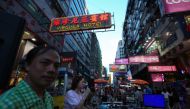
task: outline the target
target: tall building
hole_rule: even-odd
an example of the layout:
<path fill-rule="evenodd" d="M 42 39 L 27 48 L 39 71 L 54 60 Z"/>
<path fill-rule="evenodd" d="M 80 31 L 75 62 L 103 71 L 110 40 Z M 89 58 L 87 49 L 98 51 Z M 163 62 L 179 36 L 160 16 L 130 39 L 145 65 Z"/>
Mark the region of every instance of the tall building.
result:
<path fill-rule="evenodd" d="M 92 33 L 91 40 L 91 46 L 90 59 L 91 71 L 92 75 L 96 75 L 96 77 L 101 77 L 102 65 L 102 58 L 101 51 L 100 47 L 99 42 L 95 33 Z"/>
<path fill-rule="evenodd" d="M 125 53 L 125 57 L 131 56 L 142 55 L 158 55 L 160 58 L 160 63 L 154 64 L 150 64 L 128 65 L 134 77 L 139 78 L 145 79 L 151 81 L 151 74 L 146 67 L 149 65 L 175 65 L 177 68 L 177 75 L 184 75 L 180 72 L 183 71 L 189 75 L 190 71 L 189 50 L 188 43 L 189 45 L 189 33 L 188 29 L 190 9 L 188 7 L 189 2 L 170 3 L 166 0 L 129 0 L 124 23 L 123 30 L 124 49 Z M 173 4 L 179 9 L 186 9 L 186 12 L 177 12 L 177 10 L 171 13 L 167 13 L 169 8 L 171 12 Z M 165 77 L 169 77 L 173 74 L 165 73 Z M 183 5 L 185 7 L 179 7 Z M 169 81 L 175 81 L 173 80 L 168 80 Z M 163 6 L 168 6 L 166 7 Z M 179 79 L 181 78 L 176 78 Z M 167 82 L 167 78 L 166 79 Z"/>
<path fill-rule="evenodd" d="M 20 60 L 25 53 L 35 46 L 42 45 L 48 45 L 55 46 L 60 52 L 62 54 L 69 52 L 74 52 L 76 57 L 75 64 L 74 68 L 70 70 L 72 70 L 72 72 L 79 73 L 83 75 L 87 78 L 90 78 L 91 67 L 90 63 L 91 41 L 91 33 L 83 31 L 78 32 L 58 33 L 51 33 L 49 32 L 49 28 L 51 21 L 52 18 L 63 17 L 75 16 L 86 15 L 88 14 L 88 12 L 85 0 L 55 0 L 57 1 L 51 0 L 11 0 L 5 1 L 7 0 L 4 0 L 0 1 L 0 11 L 5 11 L 5 12 L 19 16 L 25 19 L 26 21 L 26 27 L 25 31 L 23 35 L 23 39 L 20 45 L 19 52 L 15 64 L 16 65 L 18 65 L 18 60 Z M 15 73 L 16 71 L 16 67 L 15 65 L 14 71 Z M 98 62 L 101 63 L 101 60 Z"/>
<path fill-rule="evenodd" d="M 119 58 L 124 58 L 125 57 L 124 53 L 124 49 L 123 40 L 120 40 L 118 43 L 116 54 L 116 58 L 118 59 Z"/>
<path fill-rule="evenodd" d="M 108 75 L 108 71 L 107 71 L 106 67 L 102 66 L 102 77 L 106 79 L 107 79 Z"/>

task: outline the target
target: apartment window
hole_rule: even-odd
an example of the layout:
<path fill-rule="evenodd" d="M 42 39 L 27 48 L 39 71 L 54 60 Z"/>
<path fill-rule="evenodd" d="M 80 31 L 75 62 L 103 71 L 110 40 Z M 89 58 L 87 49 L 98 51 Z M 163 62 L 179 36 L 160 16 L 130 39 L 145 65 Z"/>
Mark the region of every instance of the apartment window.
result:
<path fill-rule="evenodd" d="M 19 4 L 27 10 L 34 18 L 35 19 L 37 20 L 40 25 L 41 23 L 41 26 L 47 29 L 49 28 L 50 21 L 49 20 L 39 8 L 30 0 L 20 0 L 19 3 Z"/>
<path fill-rule="evenodd" d="M 63 12 L 61 7 L 60 6 L 59 2 L 57 0 L 56 2 L 52 0 L 46 0 L 46 1 L 52 10 L 53 12 L 56 16 L 57 17 L 59 17 L 63 15 Z"/>

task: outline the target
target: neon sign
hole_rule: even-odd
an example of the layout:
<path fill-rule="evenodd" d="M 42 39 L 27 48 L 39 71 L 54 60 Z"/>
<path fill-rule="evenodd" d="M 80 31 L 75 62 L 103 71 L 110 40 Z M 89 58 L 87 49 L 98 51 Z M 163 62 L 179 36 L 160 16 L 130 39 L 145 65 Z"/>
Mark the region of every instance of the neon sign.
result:
<path fill-rule="evenodd" d="M 122 58 L 124 59 L 115 59 L 115 64 L 129 64 L 128 59 L 126 58 Z"/>
<path fill-rule="evenodd" d="M 176 66 L 148 66 L 148 71 L 151 72 L 166 72 L 169 71 L 167 72 L 175 71 L 173 72 L 177 71 Z"/>
<path fill-rule="evenodd" d="M 155 63 L 159 62 L 159 57 L 157 56 L 132 56 L 134 57 L 129 57 L 129 63 Z"/>
<path fill-rule="evenodd" d="M 190 2 L 190 0 L 166 0 L 166 3 L 169 4 L 177 4 L 183 2 Z"/>
<path fill-rule="evenodd" d="M 75 57 L 66 57 L 68 58 L 64 57 L 66 58 L 62 58 L 62 62 L 65 63 L 73 62 L 74 58 Z"/>
<path fill-rule="evenodd" d="M 190 0 L 162 0 L 163 6 L 163 10 L 162 10 L 164 14 L 178 13 L 181 12 L 189 11 L 190 9 Z"/>
<path fill-rule="evenodd" d="M 51 23 L 49 31 L 52 32 L 65 32 L 74 31 L 87 30 L 98 29 L 111 28 L 112 24 L 111 23 L 111 14 L 109 13 L 103 13 L 99 14 L 96 14 L 80 16 L 68 17 L 55 18 L 51 20 Z"/>

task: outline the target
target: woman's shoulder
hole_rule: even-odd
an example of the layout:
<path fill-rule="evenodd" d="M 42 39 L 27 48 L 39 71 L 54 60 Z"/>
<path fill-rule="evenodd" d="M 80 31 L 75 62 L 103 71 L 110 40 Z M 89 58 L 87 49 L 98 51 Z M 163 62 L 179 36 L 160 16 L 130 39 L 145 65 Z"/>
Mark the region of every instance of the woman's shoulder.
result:
<path fill-rule="evenodd" d="M 71 96 L 76 96 L 80 94 L 76 94 L 78 93 L 74 90 L 69 90 L 66 94 L 66 95 Z"/>
<path fill-rule="evenodd" d="M 71 95 L 69 94 L 74 94 L 77 93 L 73 90 L 68 90 L 67 93 L 67 94 Z"/>

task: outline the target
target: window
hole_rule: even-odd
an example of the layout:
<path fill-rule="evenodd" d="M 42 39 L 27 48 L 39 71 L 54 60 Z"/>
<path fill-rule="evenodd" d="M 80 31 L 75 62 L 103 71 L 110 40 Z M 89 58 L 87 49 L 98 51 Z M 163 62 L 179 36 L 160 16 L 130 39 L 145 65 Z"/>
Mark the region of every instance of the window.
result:
<path fill-rule="evenodd" d="M 30 0 L 20 0 L 19 4 L 25 8 L 32 16 L 32 18 L 33 16 L 35 20 L 36 19 L 39 24 L 46 29 L 49 29 L 49 26 L 50 22 L 48 18 L 44 15 L 45 14 L 41 12 L 43 11 L 39 11 L 41 10 Z"/>

